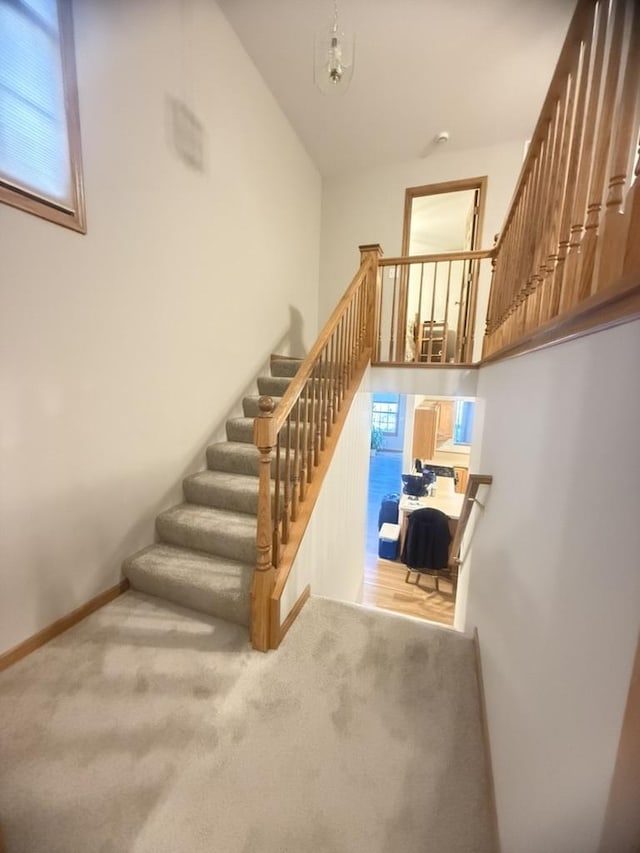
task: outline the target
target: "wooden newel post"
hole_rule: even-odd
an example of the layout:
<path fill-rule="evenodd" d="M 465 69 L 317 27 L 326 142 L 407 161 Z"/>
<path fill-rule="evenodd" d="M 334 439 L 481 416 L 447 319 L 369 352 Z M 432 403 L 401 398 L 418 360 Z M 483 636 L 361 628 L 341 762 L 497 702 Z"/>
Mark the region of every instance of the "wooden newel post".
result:
<path fill-rule="evenodd" d="M 378 301 L 378 263 L 383 255 L 383 250 L 379 244 L 359 245 L 361 256 L 361 264 L 370 258 L 370 265 L 367 277 L 367 300 L 366 323 L 365 346 L 374 350 L 376 338 L 378 332 L 377 328 L 378 320 L 376 316 Z"/>
<path fill-rule="evenodd" d="M 259 484 L 257 526 L 257 561 L 252 583 L 250 625 L 252 648 L 263 651 L 269 650 L 270 622 L 270 600 L 275 581 L 275 571 L 272 559 L 271 467 L 272 461 L 271 452 L 276 443 L 275 421 L 273 416 L 274 402 L 271 397 L 261 396 L 258 404 L 260 413 L 254 422 L 254 442 L 260 452 L 259 469 Z"/>

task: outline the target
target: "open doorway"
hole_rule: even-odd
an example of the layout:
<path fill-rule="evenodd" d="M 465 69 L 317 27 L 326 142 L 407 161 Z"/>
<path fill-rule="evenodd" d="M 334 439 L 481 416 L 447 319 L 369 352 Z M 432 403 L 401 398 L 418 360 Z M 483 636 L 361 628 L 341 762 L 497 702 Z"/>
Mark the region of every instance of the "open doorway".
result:
<path fill-rule="evenodd" d="M 427 573 L 410 575 L 410 583 L 406 583 L 407 567 L 402 560 L 402 531 L 406 531 L 409 514 L 416 508 L 431 506 L 445 513 L 450 520 L 450 532 L 452 537 L 461 511 L 468 476 L 475 410 L 474 398 L 429 397 L 421 395 L 387 394 L 373 393 L 372 398 L 371 449 L 367 511 L 367 530 L 365 568 L 362 603 L 453 626 L 455 609 L 455 594 L 450 581 L 440 577 L 437 591 L 434 578 Z M 417 458 L 425 468 L 433 470 L 435 478 L 433 494 L 415 500 L 403 492 L 403 474 L 413 473 Z M 381 536 L 381 525 L 388 521 L 397 525 L 398 541 L 396 547 Z M 395 502 L 398 515 L 393 520 Z"/>
<path fill-rule="evenodd" d="M 396 360 L 410 362 L 451 362 L 462 363 L 472 360 L 479 270 L 479 260 L 464 255 L 453 262 L 450 258 L 451 253 L 473 252 L 479 248 L 482 233 L 487 177 L 476 177 L 462 180 L 407 188 L 405 194 L 402 252 L 404 256 L 424 259 L 424 264 L 416 263 L 401 269 L 398 282 L 398 306 L 393 335 L 397 343 Z M 390 276 L 398 274 L 390 267 Z"/>

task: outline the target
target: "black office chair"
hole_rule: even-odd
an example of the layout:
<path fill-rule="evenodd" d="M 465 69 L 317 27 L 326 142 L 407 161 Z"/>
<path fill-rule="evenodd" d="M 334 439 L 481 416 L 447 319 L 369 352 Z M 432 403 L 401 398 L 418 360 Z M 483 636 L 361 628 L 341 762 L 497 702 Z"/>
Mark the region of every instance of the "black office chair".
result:
<path fill-rule="evenodd" d="M 406 583 L 410 582 L 411 572 L 432 574 L 435 578 L 435 589 L 439 592 L 439 577 L 442 572 L 449 576 L 449 548 L 451 541 L 448 516 L 436 508 L 422 508 L 412 512 L 409 518 L 401 559 L 407 567 Z M 419 585 L 419 576 L 416 580 L 416 585 Z"/>

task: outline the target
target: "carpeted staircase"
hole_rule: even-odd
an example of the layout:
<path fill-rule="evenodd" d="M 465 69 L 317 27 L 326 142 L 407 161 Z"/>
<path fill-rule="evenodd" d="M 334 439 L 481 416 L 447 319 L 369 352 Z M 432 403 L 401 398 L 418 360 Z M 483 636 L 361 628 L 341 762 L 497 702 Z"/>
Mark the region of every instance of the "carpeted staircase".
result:
<path fill-rule="evenodd" d="M 185 502 L 162 513 L 156 519 L 157 542 L 127 559 L 123 565 L 124 575 L 135 589 L 226 620 L 244 625 L 249 625 L 249 593 L 256 562 L 256 542 L 259 453 L 253 443 L 253 420 L 259 415 L 257 394 L 243 399 L 243 417 L 229 419 L 226 425 L 227 441 L 211 445 L 206 450 L 207 469 L 185 478 L 183 485 Z M 271 375 L 257 378 L 258 395 L 270 395 L 277 405 L 300 365 L 300 360 L 275 358 L 271 364 Z"/>

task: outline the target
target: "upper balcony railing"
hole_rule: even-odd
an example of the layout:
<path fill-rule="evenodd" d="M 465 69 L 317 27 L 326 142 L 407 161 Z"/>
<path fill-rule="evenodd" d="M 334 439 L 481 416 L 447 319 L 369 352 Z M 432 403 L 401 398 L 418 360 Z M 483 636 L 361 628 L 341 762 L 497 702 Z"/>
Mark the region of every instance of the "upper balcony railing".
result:
<path fill-rule="evenodd" d="M 579 0 L 573 19 L 525 160 L 508 215 L 494 250 L 494 265 L 483 357 L 509 354 L 525 339 L 557 339 L 577 328 L 576 317 L 585 328 L 637 313 L 640 272 L 640 193 L 638 189 L 638 156 L 640 81 L 640 4 L 635 0 Z"/>
<path fill-rule="evenodd" d="M 376 297 L 375 338 L 372 362 L 383 365 L 435 365 L 468 363 L 473 361 L 478 289 L 483 274 L 482 261 L 491 257 L 490 251 L 469 251 L 441 254 L 392 258 L 383 258 L 378 261 L 378 283 Z M 487 286 L 489 278 L 488 260 L 483 267 Z"/>

